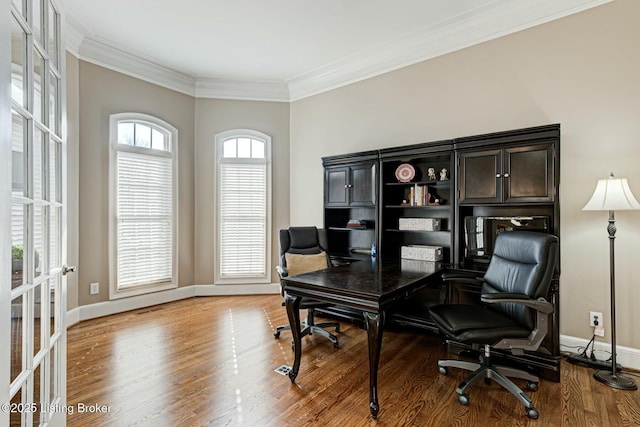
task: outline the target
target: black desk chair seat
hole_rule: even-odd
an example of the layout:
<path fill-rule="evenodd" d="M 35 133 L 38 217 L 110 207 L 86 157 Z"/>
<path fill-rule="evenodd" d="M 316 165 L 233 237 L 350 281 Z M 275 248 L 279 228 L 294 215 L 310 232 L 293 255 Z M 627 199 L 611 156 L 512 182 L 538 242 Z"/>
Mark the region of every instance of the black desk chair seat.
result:
<path fill-rule="evenodd" d="M 326 240 L 323 230 L 319 230 L 315 227 L 292 227 L 280 231 L 279 237 L 280 247 L 280 264 L 276 269 L 281 279 L 288 276 L 324 269 L 331 267 L 331 261 L 322 244 L 322 240 Z M 300 303 L 300 309 L 307 309 L 306 319 L 301 323 L 301 337 L 317 334 L 330 340 L 337 349 L 338 345 L 338 338 L 324 328 L 333 328 L 337 334 L 340 330 L 339 322 L 315 322 L 315 308 L 326 308 L 333 305 L 307 298 L 303 298 Z M 279 338 L 281 331 L 290 329 L 290 324 L 277 326 L 273 336 Z M 284 296 L 285 289 L 281 284 L 281 292 Z"/>
<path fill-rule="evenodd" d="M 496 240 L 495 249 L 485 276 L 480 279 L 457 273 L 443 274 L 444 281 L 481 284 L 481 301 L 487 305 L 444 304 L 431 307 L 429 311 L 432 319 L 444 337 L 453 341 L 469 344 L 476 349 L 484 348 L 479 363 L 455 359 L 438 361 L 439 372 L 446 375 L 448 366 L 473 371 L 457 388 L 458 401 L 466 406 L 469 402 L 468 389 L 483 378 L 488 384 L 493 379 L 517 398 L 525 407 L 526 414 L 535 420 L 539 415 L 531 400 L 510 378 L 524 379 L 528 390 L 537 390 L 539 378 L 526 371 L 510 367 L 493 365 L 491 361 L 491 348 L 504 349 L 518 355 L 537 350 L 547 333 L 548 325 L 548 315 L 553 312 L 553 305 L 544 299 L 547 295 L 557 262 L 557 237 L 547 234 L 515 231 L 501 233 Z"/>

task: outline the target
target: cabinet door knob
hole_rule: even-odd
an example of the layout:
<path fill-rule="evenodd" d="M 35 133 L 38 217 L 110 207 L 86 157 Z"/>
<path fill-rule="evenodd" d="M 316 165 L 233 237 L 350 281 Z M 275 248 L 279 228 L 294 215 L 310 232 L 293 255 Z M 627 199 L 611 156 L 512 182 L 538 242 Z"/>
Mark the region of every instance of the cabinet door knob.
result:
<path fill-rule="evenodd" d="M 505 173 L 504 176 L 506 178 L 510 177 L 509 176 L 509 173 Z"/>
<path fill-rule="evenodd" d="M 500 178 L 501 176 L 500 172 L 499 174 L 498 172 L 496 175 L 496 178 Z"/>

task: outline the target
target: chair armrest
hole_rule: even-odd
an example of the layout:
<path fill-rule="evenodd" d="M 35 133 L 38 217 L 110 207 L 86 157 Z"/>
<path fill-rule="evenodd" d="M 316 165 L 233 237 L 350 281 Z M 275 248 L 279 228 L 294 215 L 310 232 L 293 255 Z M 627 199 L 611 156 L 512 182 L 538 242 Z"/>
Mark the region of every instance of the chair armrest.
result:
<path fill-rule="evenodd" d="M 442 281 L 454 281 L 460 283 L 478 284 L 482 284 L 483 282 L 482 278 L 480 278 L 471 273 L 461 272 L 446 272 L 442 274 Z"/>
<path fill-rule="evenodd" d="M 286 268 L 279 265 L 275 267 L 276 270 L 281 279 L 288 276 L 288 272 Z"/>
<path fill-rule="evenodd" d="M 536 300 L 530 299 L 526 294 L 508 293 L 493 293 L 489 294 L 481 294 L 481 301 L 485 303 L 515 303 L 530 307 L 543 314 L 549 314 L 553 312 L 553 304 L 547 301 L 543 297 Z"/>

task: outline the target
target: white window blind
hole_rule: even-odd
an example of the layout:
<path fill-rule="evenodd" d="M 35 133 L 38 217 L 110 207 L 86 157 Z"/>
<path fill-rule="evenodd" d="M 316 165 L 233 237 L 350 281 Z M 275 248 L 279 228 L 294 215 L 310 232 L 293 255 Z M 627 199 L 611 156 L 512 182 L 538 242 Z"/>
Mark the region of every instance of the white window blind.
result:
<path fill-rule="evenodd" d="M 220 167 L 220 204 L 219 208 L 220 220 L 220 278 L 267 277 L 266 257 L 267 247 L 267 165 L 263 162 L 238 163 L 234 162 L 221 162 Z"/>
<path fill-rule="evenodd" d="M 117 265 L 117 289 L 127 289 L 133 287 L 171 281 L 173 272 L 173 191 L 172 176 L 173 158 L 122 151 L 117 151 L 116 156 L 117 184 L 116 193 L 117 231 L 116 235 Z"/>

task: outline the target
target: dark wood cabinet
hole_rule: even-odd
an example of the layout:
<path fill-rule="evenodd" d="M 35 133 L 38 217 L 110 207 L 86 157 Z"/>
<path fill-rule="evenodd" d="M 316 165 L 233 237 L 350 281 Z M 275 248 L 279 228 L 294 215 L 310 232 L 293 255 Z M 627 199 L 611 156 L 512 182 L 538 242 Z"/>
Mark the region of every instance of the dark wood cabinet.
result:
<path fill-rule="evenodd" d="M 504 165 L 503 169 L 504 203 L 553 203 L 555 196 L 554 174 L 555 164 L 555 143 L 532 145 L 505 148 L 503 152 Z"/>
<path fill-rule="evenodd" d="M 375 181 L 376 173 L 376 162 L 372 161 L 365 162 L 342 167 L 328 167 L 325 171 L 325 205 L 337 207 L 342 206 L 374 206 L 376 203 Z"/>
<path fill-rule="evenodd" d="M 460 151 L 458 155 L 459 185 L 459 204 L 536 203 L 552 203 L 554 199 L 554 162 L 555 144 L 551 143 L 520 146 L 483 150 Z"/>
<path fill-rule="evenodd" d="M 559 196 L 559 162 L 560 130 L 559 124 L 536 127 L 322 158 L 325 170 L 324 195 L 324 226 L 328 230 L 329 251 L 333 256 L 364 259 L 369 258 L 371 245 L 375 243 L 380 258 L 400 259 L 402 245 L 439 246 L 443 248 L 442 271 L 461 270 L 483 276 L 491 256 L 471 259 L 468 255 L 466 226 L 484 219 L 505 220 L 523 217 L 545 224 L 543 231 L 560 236 Z M 446 301 L 479 303 L 479 289 L 467 286 L 444 286 L 439 275 L 434 275 L 429 285 L 389 313 L 387 323 L 438 332 L 428 314 L 428 306 Z M 510 361 L 535 368 L 543 377 L 558 381 L 560 365 L 559 330 L 559 264 L 548 298 L 556 307 L 550 319 L 550 330 L 540 350 L 517 357 L 503 351 L 502 356 Z M 401 219 L 434 219 L 439 221 L 440 229 L 436 231 L 409 230 L 399 226 Z M 362 313 L 337 307 L 319 311 L 347 320 L 362 321 Z M 416 175 L 408 182 L 398 182 L 396 169 L 406 162 L 413 167 Z M 411 201 L 416 192 L 428 193 L 440 202 L 434 203 Z M 350 219 L 363 220 L 367 225 L 358 229 L 346 226 Z M 502 230 L 483 231 L 483 236 L 492 236 Z M 440 172 L 447 169 L 447 179 L 440 179 Z M 429 168 L 436 172 L 435 179 L 429 175 Z"/>
<path fill-rule="evenodd" d="M 325 169 L 325 206 L 348 206 L 348 198 L 349 190 L 348 192 L 349 178 L 349 167 L 336 167 Z"/>
<path fill-rule="evenodd" d="M 344 257 L 369 255 L 372 245 L 377 243 L 378 171 L 378 151 L 372 151 L 340 156 L 323 157 L 323 164 L 325 168 L 324 203 L 324 227 L 327 231 L 328 235 L 330 253 L 335 256 Z M 349 220 L 356 220 L 361 222 L 362 226 L 358 227 L 348 226 Z"/>

